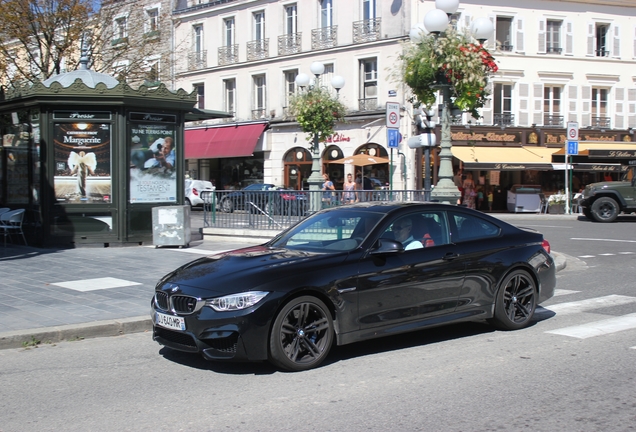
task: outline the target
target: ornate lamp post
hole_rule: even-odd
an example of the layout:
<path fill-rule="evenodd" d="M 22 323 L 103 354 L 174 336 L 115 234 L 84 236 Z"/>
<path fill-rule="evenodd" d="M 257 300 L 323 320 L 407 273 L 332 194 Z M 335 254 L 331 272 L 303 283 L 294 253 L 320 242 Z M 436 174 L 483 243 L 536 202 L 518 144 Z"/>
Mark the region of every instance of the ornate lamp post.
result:
<path fill-rule="evenodd" d="M 456 204 L 460 196 L 460 192 L 453 180 L 451 129 L 450 111 L 452 106 L 452 95 L 453 85 L 449 76 L 459 71 L 446 71 L 446 75 L 442 75 L 430 88 L 441 91 L 442 99 L 440 158 L 440 163 L 438 176 L 439 180 L 431 194 L 432 199 L 442 202 Z M 459 0 L 436 0 L 436 9 L 427 13 L 424 19 L 424 29 L 430 33 L 436 38 L 447 29 L 450 16 L 458 10 Z M 487 39 L 494 30 L 491 22 L 486 18 L 476 19 L 471 27 L 472 36 L 481 42 Z M 410 31 L 411 41 L 417 44 L 421 43 L 425 37 L 432 37 L 423 35 L 422 28 L 419 24 Z"/>
<path fill-rule="evenodd" d="M 332 134 L 335 122 L 344 116 L 344 106 L 337 101 L 338 97 L 334 99 L 320 84 L 320 77 L 324 72 L 324 65 L 319 62 L 313 62 L 310 67 L 310 71 L 316 76 L 313 84 L 307 74 L 301 73 L 296 76 L 295 83 L 304 91 L 292 100 L 292 111 L 304 132 L 311 133 L 312 171 L 308 181 L 311 193 L 310 206 L 310 212 L 320 211 L 322 203 L 320 191 L 323 182 L 322 173 L 322 164 L 319 144 Z M 344 87 L 345 81 L 341 76 L 333 76 L 331 84 L 336 90 L 339 96 L 340 89 Z"/>

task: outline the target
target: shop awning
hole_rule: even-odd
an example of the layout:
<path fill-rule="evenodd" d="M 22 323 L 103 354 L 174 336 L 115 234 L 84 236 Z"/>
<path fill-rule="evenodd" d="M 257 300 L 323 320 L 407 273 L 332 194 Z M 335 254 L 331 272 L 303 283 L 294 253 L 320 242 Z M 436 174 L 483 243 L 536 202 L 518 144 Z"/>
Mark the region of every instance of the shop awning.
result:
<path fill-rule="evenodd" d="M 586 156 L 596 158 L 609 158 L 613 159 L 622 158 L 636 158 L 636 143 L 604 142 L 579 142 L 578 147 L 578 156 Z M 555 152 L 554 155 L 565 156 L 565 147 Z"/>
<path fill-rule="evenodd" d="M 557 149 L 552 148 L 521 146 L 523 147 L 453 146 L 451 150 L 453 155 L 464 163 L 464 167 L 469 170 L 503 170 L 507 171 L 536 170 L 552 170 L 552 155 Z"/>
<path fill-rule="evenodd" d="M 267 122 L 250 124 L 192 129 L 185 130 L 185 159 L 194 159 L 221 158 L 251 156 L 257 143 L 259 138 L 267 126 Z"/>

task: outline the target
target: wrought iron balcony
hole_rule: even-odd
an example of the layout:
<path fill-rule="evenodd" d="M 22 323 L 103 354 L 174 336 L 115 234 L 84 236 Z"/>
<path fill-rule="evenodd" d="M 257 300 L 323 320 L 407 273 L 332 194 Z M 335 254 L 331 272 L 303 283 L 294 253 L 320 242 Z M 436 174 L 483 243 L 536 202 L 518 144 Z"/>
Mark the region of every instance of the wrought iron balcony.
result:
<path fill-rule="evenodd" d="M 370 111 L 377 110 L 378 108 L 378 99 L 376 98 L 367 98 L 365 99 L 359 99 L 359 110 L 362 111 Z"/>
<path fill-rule="evenodd" d="M 512 46 L 514 45 L 506 44 L 502 44 L 499 46 L 499 50 L 502 51 L 508 52 L 512 52 L 514 47 Z"/>
<path fill-rule="evenodd" d="M 265 59 L 269 57 L 269 39 L 267 38 L 265 39 L 255 40 L 247 43 L 247 59 L 248 61 Z"/>
<path fill-rule="evenodd" d="M 559 54 L 559 56 L 562 52 L 562 48 L 560 47 L 552 47 L 548 46 L 546 51 L 550 54 Z"/>
<path fill-rule="evenodd" d="M 508 113 L 495 113 L 493 117 L 494 117 L 493 125 L 500 126 L 513 126 L 514 124 L 514 114 Z"/>
<path fill-rule="evenodd" d="M 604 49 L 599 49 L 595 50 L 595 55 L 601 57 L 608 57 L 609 55 L 609 51 Z"/>
<path fill-rule="evenodd" d="M 302 33 L 301 32 L 278 36 L 278 55 L 286 55 L 298 53 L 302 52 L 302 39 L 301 37 Z"/>
<path fill-rule="evenodd" d="M 313 29 L 312 32 L 311 42 L 312 49 L 322 49 L 329 48 L 337 46 L 337 26 L 332 26 L 330 27 L 325 27 L 317 29 Z"/>
<path fill-rule="evenodd" d="M 223 46 L 218 48 L 218 65 L 226 65 L 236 63 L 238 62 L 238 44 L 232 44 L 234 45 Z"/>
<path fill-rule="evenodd" d="M 253 109 L 252 112 L 252 119 L 254 120 L 266 118 L 266 109 L 264 108 L 260 108 L 256 109 Z"/>
<path fill-rule="evenodd" d="M 611 124 L 611 122 L 610 117 L 592 117 L 591 122 L 591 126 L 595 128 L 610 128 Z"/>
<path fill-rule="evenodd" d="M 359 21 L 353 23 L 353 42 L 358 43 L 374 41 L 381 39 L 381 18 L 375 18 L 375 19 Z"/>
<path fill-rule="evenodd" d="M 564 116 L 563 116 L 544 114 L 543 122 L 543 126 L 548 127 L 563 127 L 564 123 Z"/>
<path fill-rule="evenodd" d="M 188 54 L 188 71 L 203 69 L 207 67 L 207 50 L 200 51 L 195 51 Z"/>

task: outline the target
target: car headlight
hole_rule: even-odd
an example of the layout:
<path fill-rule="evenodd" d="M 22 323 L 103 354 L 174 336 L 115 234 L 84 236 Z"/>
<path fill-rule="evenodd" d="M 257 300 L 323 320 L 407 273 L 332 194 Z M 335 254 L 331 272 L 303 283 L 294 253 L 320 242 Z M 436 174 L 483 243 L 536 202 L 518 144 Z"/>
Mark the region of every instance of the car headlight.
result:
<path fill-rule="evenodd" d="M 210 307 L 216 311 L 220 312 L 227 311 L 233 311 L 245 309 L 254 306 L 266 296 L 269 292 L 253 291 L 248 291 L 250 292 L 239 293 L 207 300 L 205 305 Z"/>

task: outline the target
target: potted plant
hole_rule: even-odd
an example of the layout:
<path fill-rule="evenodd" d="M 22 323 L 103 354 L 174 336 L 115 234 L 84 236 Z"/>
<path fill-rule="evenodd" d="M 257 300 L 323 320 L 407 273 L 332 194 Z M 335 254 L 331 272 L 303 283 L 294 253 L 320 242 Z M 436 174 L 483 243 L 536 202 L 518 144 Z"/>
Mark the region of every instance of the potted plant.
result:
<path fill-rule="evenodd" d="M 560 192 L 552 195 L 548 199 L 548 212 L 552 214 L 565 214 L 565 209 L 566 195 Z"/>
<path fill-rule="evenodd" d="M 478 109 L 484 106 L 489 95 L 487 88 L 488 80 L 498 69 L 493 57 L 481 44 L 472 42 L 469 35 L 458 33 L 454 28 L 449 28 L 439 36 L 429 35 L 423 37 L 419 43 L 407 45 L 404 52 L 400 57 L 401 61 L 401 78 L 412 90 L 419 103 L 428 107 L 433 106 L 437 99 L 437 91 L 441 85 L 450 85 L 451 95 L 453 105 L 462 111 L 468 112 L 475 118 L 479 118 Z"/>

